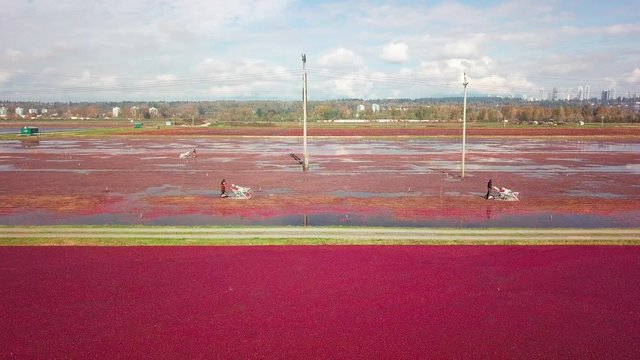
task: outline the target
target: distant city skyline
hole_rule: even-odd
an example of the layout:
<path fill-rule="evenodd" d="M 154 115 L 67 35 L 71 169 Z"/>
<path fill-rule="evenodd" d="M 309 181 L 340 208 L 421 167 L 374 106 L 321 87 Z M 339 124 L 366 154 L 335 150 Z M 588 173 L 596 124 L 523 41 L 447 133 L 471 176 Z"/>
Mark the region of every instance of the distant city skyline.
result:
<path fill-rule="evenodd" d="M 0 7 L 0 100 L 21 101 L 224 100 L 298 100 L 301 95 L 302 53 L 306 53 L 310 100 L 346 98 L 379 99 L 462 96 L 462 72 L 467 74 L 469 96 L 509 96 L 533 99 L 548 97 L 556 88 L 558 100 L 568 97 L 599 98 L 600 92 L 613 90 L 620 97 L 640 93 L 640 49 L 637 45 L 640 30 L 635 1 L 600 2 L 596 1 L 562 2 L 548 0 L 526 1 L 358 1 L 250 0 L 169 2 L 158 0 L 116 0 L 102 3 L 68 0 L 60 1 L 8 1 Z"/>

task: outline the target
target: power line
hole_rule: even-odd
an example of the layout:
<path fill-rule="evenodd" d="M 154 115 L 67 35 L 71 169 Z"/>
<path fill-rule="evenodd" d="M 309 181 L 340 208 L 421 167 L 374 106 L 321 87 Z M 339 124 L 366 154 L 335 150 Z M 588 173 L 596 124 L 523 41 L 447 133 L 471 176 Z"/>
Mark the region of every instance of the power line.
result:
<path fill-rule="evenodd" d="M 0 89 L 0 96 L 23 96 L 27 97 L 46 96 L 63 96 L 102 93 L 123 93 L 136 94 L 152 90 L 154 94 L 174 94 L 186 96 L 198 92 L 205 92 L 204 96 L 245 97 L 256 97 L 260 98 L 279 97 L 294 98 L 296 78 L 302 74 L 302 70 L 280 68 L 275 70 L 246 73 L 228 73 L 171 79 L 120 77 L 111 77 L 92 75 L 75 75 L 59 73 L 38 73 L 19 71 L 0 70 L 0 72 L 25 76 L 32 79 L 21 79 L 21 83 L 15 83 Z M 447 78 L 440 76 L 429 77 L 412 74 L 391 74 L 372 72 L 353 72 L 322 68 L 320 69 L 306 69 L 314 80 L 309 92 L 316 98 L 338 98 L 350 93 L 372 94 L 391 91 L 403 93 L 411 93 L 411 97 L 420 97 L 420 92 L 434 93 L 446 89 L 445 93 L 454 93 L 458 83 L 449 82 Z M 522 86 L 494 84 L 483 84 L 475 82 L 472 91 L 504 95 L 534 93 L 539 91 L 540 85 Z M 570 80 L 562 77 L 510 75 L 504 80 L 537 78 L 543 79 Z M 71 80 L 56 86 L 47 86 L 46 78 L 61 78 Z M 339 81 L 352 81 L 342 92 L 336 88 Z M 592 83 L 597 81 L 573 79 L 585 83 Z M 283 88 L 291 88 L 290 92 L 282 91 Z M 100 84 L 85 84 L 92 81 Z M 73 80 L 78 80 L 79 84 L 73 84 Z"/>

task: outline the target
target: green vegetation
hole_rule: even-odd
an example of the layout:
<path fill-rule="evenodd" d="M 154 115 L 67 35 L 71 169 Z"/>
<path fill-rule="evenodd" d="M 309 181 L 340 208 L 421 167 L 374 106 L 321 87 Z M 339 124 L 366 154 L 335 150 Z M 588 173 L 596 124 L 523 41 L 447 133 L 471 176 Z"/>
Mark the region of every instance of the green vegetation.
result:
<path fill-rule="evenodd" d="M 228 124 L 241 123 L 262 124 L 299 122 L 302 116 L 301 101 L 225 101 L 175 102 L 152 101 L 148 102 L 55 103 L 0 102 L 6 108 L 9 120 L 22 120 L 15 117 L 14 109 L 19 106 L 38 109 L 47 108 L 47 114 L 37 119 L 111 119 L 113 106 L 122 110 L 113 121 L 123 121 L 130 119 L 158 124 L 171 120 L 175 125 Z M 640 110 L 636 104 L 637 98 L 620 98 L 605 102 L 594 99 L 587 101 L 553 101 L 531 102 L 515 99 L 480 97 L 468 99 L 467 119 L 471 122 L 500 122 L 507 120 L 511 123 L 576 123 L 581 121 L 585 123 L 640 123 Z M 389 120 L 406 120 L 457 121 L 462 117 L 462 98 L 442 98 L 438 99 L 386 99 L 372 100 L 352 99 L 313 101 L 308 102 L 308 118 L 310 122 L 344 119 Z M 374 111 L 372 104 L 376 104 L 380 107 Z"/>
<path fill-rule="evenodd" d="M 23 227 L 1 226 L 0 246 L 160 246 L 228 246 L 297 245 L 636 245 L 640 245 L 640 229 L 533 229 L 525 228 L 501 229 L 394 228 L 360 227 L 182 227 L 146 226 L 33 226 Z"/>

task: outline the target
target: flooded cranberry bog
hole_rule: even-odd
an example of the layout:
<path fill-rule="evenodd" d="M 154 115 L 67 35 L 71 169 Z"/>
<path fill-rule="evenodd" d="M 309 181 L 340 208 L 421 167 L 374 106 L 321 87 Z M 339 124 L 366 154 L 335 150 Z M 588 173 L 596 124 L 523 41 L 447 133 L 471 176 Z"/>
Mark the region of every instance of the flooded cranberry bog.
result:
<path fill-rule="evenodd" d="M 470 129 L 464 178 L 460 177 L 461 144 L 453 129 L 312 129 L 309 141 L 310 167 L 305 173 L 292 154 L 302 157 L 300 129 L 189 129 L 78 131 L 71 125 L 56 133 L 30 137 L 0 136 L 0 241 L 5 245 L 29 245 L 31 238 L 50 236 L 35 245 L 70 244 L 92 245 L 94 238 L 123 235 L 119 241 L 96 244 L 131 245 L 136 237 L 176 236 L 166 244 L 191 244 L 192 239 L 211 233 L 257 239 L 248 244 L 232 239 L 232 245 L 265 245 L 267 236 L 318 236 L 335 232 L 357 234 L 360 246 L 323 246 L 323 239 L 304 246 L 0 246 L 0 358 L 424 358 L 640 358 L 640 279 L 640 246 L 612 246 L 619 237 L 625 245 L 637 244 L 640 209 L 640 136 L 638 128 L 572 129 Z M 491 240 L 520 233 L 534 245 L 549 237 L 553 246 L 478 246 L 478 235 Z M 484 200 L 487 180 L 519 192 L 520 202 Z M 253 198 L 246 200 L 219 197 L 221 180 L 253 188 Z M 374 235 L 407 238 L 403 246 L 366 246 Z M 452 246 L 414 246 L 424 233 L 454 241 Z M 604 246 L 561 246 L 590 235 L 602 233 Z M 197 158 L 185 160 L 178 155 L 197 147 Z"/>
<path fill-rule="evenodd" d="M 434 135 L 426 137 L 412 132 L 374 131 L 375 136 L 356 137 L 357 128 L 334 133 L 325 129 L 309 139 L 310 168 L 305 173 L 291 154 L 302 157 L 302 140 L 284 131 L 285 136 L 267 136 L 272 130 L 243 130 L 186 131 L 151 131 L 115 136 L 65 136 L 4 139 L 0 141 L 0 225 L 249 225 L 431 227 L 541 227 L 612 228 L 637 227 L 640 214 L 640 139 L 632 136 L 581 136 L 570 131 L 564 136 L 522 131 L 508 136 L 488 136 L 492 130 L 468 138 L 464 179 L 460 177 L 461 142 L 459 137 Z M 219 197 L 221 179 L 254 189 L 251 200 L 223 199 Z M 520 202 L 484 200 L 488 179 L 496 186 L 519 192 Z M 197 158 L 182 160 L 179 154 L 197 147 Z"/>

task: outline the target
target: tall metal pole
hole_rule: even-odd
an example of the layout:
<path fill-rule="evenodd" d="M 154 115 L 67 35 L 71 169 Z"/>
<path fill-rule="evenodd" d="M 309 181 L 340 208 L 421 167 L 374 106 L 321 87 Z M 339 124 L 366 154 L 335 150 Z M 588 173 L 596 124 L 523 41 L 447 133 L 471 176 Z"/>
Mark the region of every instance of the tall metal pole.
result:
<path fill-rule="evenodd" d="M 308 170 L 309 162 L 308 156 L 307 141 L 307 84 L 306 61 L 306 54 L 302 54 L 303 68 L 303 149 L 304 153 L 303 166 L 303 171 Z"/>
<path fill-rule="evenodd" d="M 463 107 L 463 126 L 462 149 L 462 154 L 461 173 L 461 177 L 464 178 L 465 163 L 466 143 L 466 101 L 467 87 L 468 83 L 466 77 L 466 73 L 464 73 L 464 80 L 463 84 L 464 88 Z"/>

